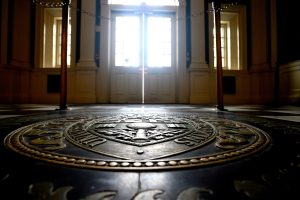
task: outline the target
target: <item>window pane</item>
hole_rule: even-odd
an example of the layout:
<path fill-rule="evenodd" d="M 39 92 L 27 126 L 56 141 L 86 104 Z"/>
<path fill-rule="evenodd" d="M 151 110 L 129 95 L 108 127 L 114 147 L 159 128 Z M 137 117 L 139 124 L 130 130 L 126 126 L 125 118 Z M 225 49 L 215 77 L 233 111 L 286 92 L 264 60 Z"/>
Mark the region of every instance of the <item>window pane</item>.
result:
<path fill-rule="evenodd" d="M 46 68 L 50 68 L 61 67 L 61 48 L 62 20 L 62 15 L 61 8 L 45 8 L 44 11 L 44 25 L 43 52 L 43 67 Z M 70 66 L 71 60 L 71 37 L 72 39 L 71 30 L 71 18 L 69 18 L 68 28 L 67 47 L 67 65 Z"/>
<path fill-rule="evenodd" d="M 225 38 L 221 38 L 221 47 L 225 47 Z"/>
<path fill-rule="evenodd" d="M 224 28 L 224 27 L 223 25 L 220 29 L 220 33 L 221 37 L 225 37 Z"/>
<path fill-rule="evenodd" d="M 148 17 L 147 24 L 147 41 L 146 62 L 146 66 L 153 67 L 171 67 L 171 37 L 171 18 L 169 17 Z"/>
<path fill-rule="evenodd" d="M 171 5 L 176 6 L 174 5 L 178 6 L 179 4 L 178 0 L 109 0 L 109 3 L 112 4 L 130 5 L 139 5 L 143 3 L 146 3 L 148 5 Z"/>
<path fill-rule="evenodd" d="M 117 18 L 116 16 L 115 27 L 115 66 L 138 67 L 140 63 L 139 57 L 140 43 L 140 31 L 139 27 L 140 25 L 140 21 L 139 17 L 133 16 L 118 16 Z M 130 29 L 129 27 L 130 24 Z"/>
<path fill-rule="evenodd" d="M 148 5 L 169 5 L 173 6 L 177 5 L 175 6 L 179 5 L 179 4 L 178 0 L 145 0 L 145 3 Z"/>

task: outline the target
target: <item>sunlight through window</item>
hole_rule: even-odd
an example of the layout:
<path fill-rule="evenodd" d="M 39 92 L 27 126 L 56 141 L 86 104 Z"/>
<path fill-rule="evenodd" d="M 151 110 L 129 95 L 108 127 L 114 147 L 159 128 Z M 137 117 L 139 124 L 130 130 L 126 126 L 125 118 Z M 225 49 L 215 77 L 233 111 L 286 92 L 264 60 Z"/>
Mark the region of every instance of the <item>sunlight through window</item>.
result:
<path fill-rule="evenodd" d="M 134 67 L 138 67 L 140 64 L 140 29 L 140 18 L 135 16 L 117 16 L 115 21 L 116 25 L 115 38 L 115 66 Z M 130 25 L 130 28 L 128 28 L 128 25 Z"/>
<path fill-rule="evenodd" d="M 149 17 L 147 23 L 148 36 L 147 39 L 147 52 L 146 54 L 147 58 L 147 62 L 146 66 L 151 67 L 171 67 L 171 18 L 167 17 Z"/>
<path fill-rule="evenodd" d="M 178 0 L 109 0 L 109 4 L 129 5 L 139 5 L 143 3 L 148 4 L 146 5 L 161 6 L 178 6 L 179 4 Z"/>
<path fill-rule="evenodd" d="M 230 24 L 231 23 L 222 21 L 221 24 L 220 30 L 221 40 L 221 57 L 222 67 L 225 69 L 231 69 L 231 51 L 230 42 L 231 44 L 230 37 Z M 217 59 L 216 52 L 217 54 L 216 44 L 216 40 L 215 29 L 213 29 L 213 38 L 214 44 L 213 48 L 214 56 L 214 67 L 217 67 Z"/>
<path fill-rule="evenodd" d="M 115 66 L 124 67 L 171 67 L 172 63 L 172 25 L 171 16 L 154 16 L 143 14 L 138 15 L 119 15 L 115 17 L 115 53 Z"/>

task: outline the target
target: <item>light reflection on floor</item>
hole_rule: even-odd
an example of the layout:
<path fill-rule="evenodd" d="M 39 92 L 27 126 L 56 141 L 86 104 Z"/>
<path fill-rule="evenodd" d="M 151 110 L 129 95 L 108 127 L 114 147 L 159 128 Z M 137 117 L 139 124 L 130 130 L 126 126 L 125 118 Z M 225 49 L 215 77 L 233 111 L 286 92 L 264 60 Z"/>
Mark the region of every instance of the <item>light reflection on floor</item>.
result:
<path fill-rule="evenodd" d="M 72 105 L 68 106 L 68 110 L 101 110 L 130 111 L 139 111 L 143 112 L 154 111 L 174 111 L 179 109 L 183 109 L 187 111 L 196 112 L 218 112 L 217 108 L 214 106 L 190 105 L 186 104 L 87 104 L 85 105 Z M 277 119 L 296 122 L 300 122 L 300 107 L 294 106 L 284 106 L 275 108 L 259 105 L 234 105 L 232 106 L 225 106 L 226 112 L 252 115 L 258 117 Z M 0 107 L 0 119 L 12 117 L 24 116 L 24 115 L 41 113 L 50 112 L 59 109 L 59 106 L 55 105 L 45 104 L 2 104 Z"/>

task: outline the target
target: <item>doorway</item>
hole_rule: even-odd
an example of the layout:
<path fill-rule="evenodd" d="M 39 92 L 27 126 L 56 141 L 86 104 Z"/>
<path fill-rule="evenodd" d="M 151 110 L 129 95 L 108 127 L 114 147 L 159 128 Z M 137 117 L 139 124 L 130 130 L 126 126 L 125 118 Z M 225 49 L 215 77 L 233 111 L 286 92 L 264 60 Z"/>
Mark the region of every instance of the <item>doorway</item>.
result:
<path fill-rule="evenodd" d="M 112 12 L 111 59 L 111 103 L 175 103 L 175 68 L 176 64 L 175 31 L 175 13 L 170 12 L 146 11 L 131 12 L 122 11 L 122 12 Z"/>

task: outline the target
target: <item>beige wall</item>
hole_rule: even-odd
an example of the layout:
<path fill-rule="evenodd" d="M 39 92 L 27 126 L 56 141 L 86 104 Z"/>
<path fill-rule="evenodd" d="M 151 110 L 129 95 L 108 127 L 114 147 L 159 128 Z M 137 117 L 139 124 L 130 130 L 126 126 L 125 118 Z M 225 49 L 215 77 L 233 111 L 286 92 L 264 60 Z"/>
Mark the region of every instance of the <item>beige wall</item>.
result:
<path fill-rule="evenodd" d="M 36 49 L 35 60 L 31 60 L 31 54 L 35 50 L 32 46 L 39 47 L 40 43 L 37 36 L 34 42 L 30 42 L 32 37 L 30 13 L 32 0 L 17 1 L 23 4 L 15 4 L 12 24 L 13 33 L 9 33 L 7 7 L 8 0 L 2 0 L 1 34 L 1 43 L 0 90 L 0 103 L 59 103 L 59 94 L 47 93 L 47 78 L 48 74 L 60 74 L 59 69 L 46 69 L 40 68 L 39 55 Z M 244 70 L 238 71 L 224 71 L 224 75 L 236 76 L 236 94 L 230 95 L 224 95 L 224 104 L 265 104 L 273 102 L 274 92 L 274 65 L 268 61 L 268 57 L 266 21 L 261 19 L 266 19 L 264 11 L 266 5 L 260 0 L 255 0 L 251 3 L 258 9 L 252 9 L 251 18 L 252 23 L 251 30 L 251 41 L 246 45 L 250 45 L 252 50 L 249 64 Z M 181 103 L 204 104 L 216 104 L 216 72 L 210 68 L 208 63 L 204 60 L 205 56 L 204 44 L 205 40 L 201 34 L 204 26 L 203 17 L 200 16 L 192 20 L 192 49 L 194 50 L 192 56 L 192 67 L 187 69 L 184 62 L 179 63 L 177 74 L 178 81 L 176 91 L 176 102 Z M 68 70 L 68 103 L 109 103 L 110 84 L 109 75 L 109 63 L 100 59 L 100 67 L 96 67 L 92 61 L 93 56 L 89 50 L 85 52 L 83 48 L 81 51 L 84 57 L 77 64 L 74 57 L 71 66 Z M 286 103 L 299 102 L 300 96 L 300 65 L 298 61 L 280 67 L 280 98 L 281 102 Z M 192 12 L 196 12 L 195 8 L 202 9 L 204 1 L 192 0 L 193 7 Z M 94 22 L 90 22 L 88 17 L 85 19 L 91 31 L 96 29 L 93 27 Z M 7 50 L 10 43 L 12 45 L 11 57 L 7 59 Z M 106 49 L 103 39 L 101 49 L 102 57 L 109 56 L 102 52 Z M 103 23 L 97 28 L 101 31 L 105 28 L 109 28 L 108 24 Z M 183 40 L 180 40 L 178 46 L 182 49 L 186 48 Z M 86 40 L 81 37 L 81 42 L 87 42 L 91 45 L 94 41 Z M 11 34 L 11 41 L 7 41 L 7 34 Z M 181 52 L 182 59 L 185 59 L 184 52 Z M 72 48 L 73 55 L 75 52 L 75 44 Z M 276 48 L 275 43 L 271 48 Z M 76 24 L 76 20 L 71 20 L 75 22 L 71 22 Z M 71 40 L 75 43 L 75 38 Z"/>
<path fill-rule="evenodd" d="M 280 95 L 280 101 L 299 105 L 300 99 L 300 60 L 295 62 L 289 63 L 280 67 L 280 89 L 279 87 Z"/>

